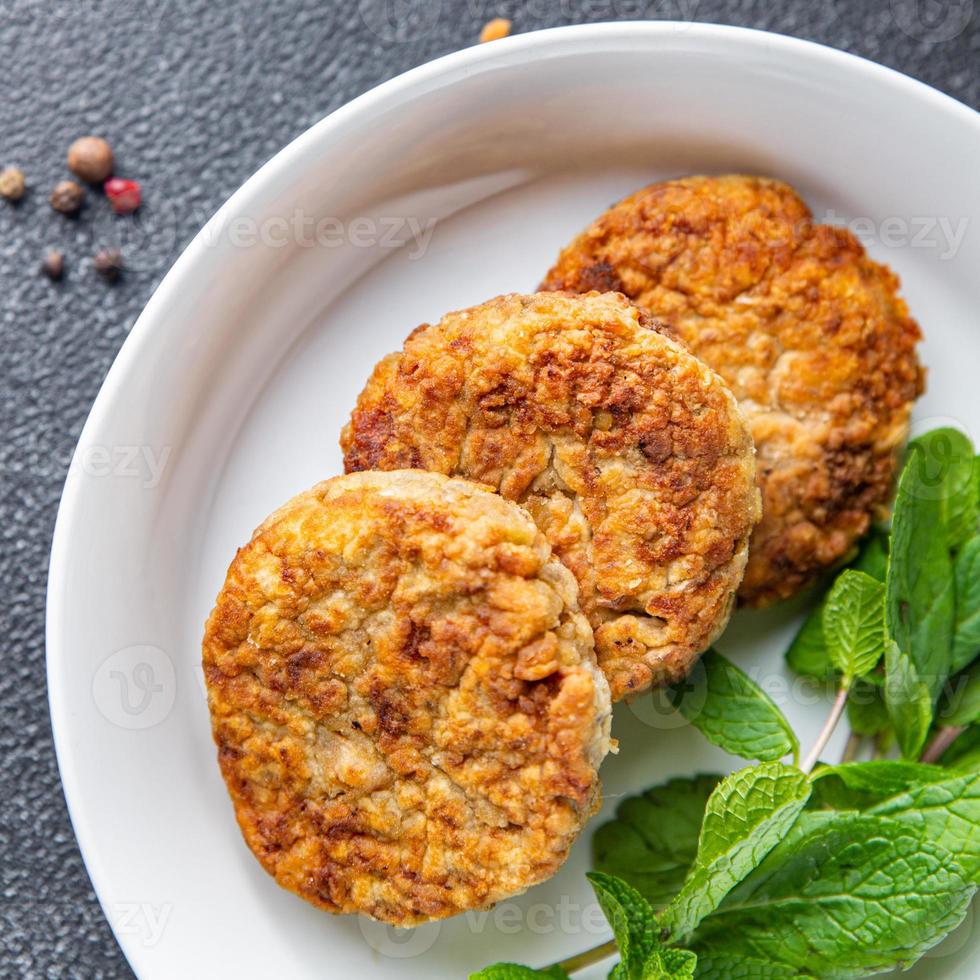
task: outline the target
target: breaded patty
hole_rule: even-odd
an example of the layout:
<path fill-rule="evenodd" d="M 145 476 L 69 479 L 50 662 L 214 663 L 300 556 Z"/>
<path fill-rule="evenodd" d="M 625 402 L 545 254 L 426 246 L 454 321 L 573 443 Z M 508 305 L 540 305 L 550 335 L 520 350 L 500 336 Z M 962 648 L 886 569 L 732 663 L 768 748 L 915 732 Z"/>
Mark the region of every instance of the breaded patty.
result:
<path fill-rule="evenodd" d="M 599 798 L 598 766 L 609 747 L 610 693 L 593 654 L 591 629 L 578 608 L 575 582 L 522 508 L 474 484 L 426 472 L 363 473 L 329 480 L 294 498 L 266 521 L 234 559 L 205 630 L 203 660 L 219 762 L 247 844 L 279 884 L 330 912 L 361 912 L 396 925 L 409 925 L 477 908 L 522 891 L 555 873 Z"/>
<path fill-rule="evenodd" d="M 619 290 L 663 321 L 730 385 L 753 429 L 763 500 L 763 518 L 754 534 L 740 597 L 759 606 L 796 593 L 823 571 L 848 556 L 890 496 L 899 454 L 906 437 L 912 404 L 924 385 L 915 349 L 921 332 L 897 292 L 899 281 L 889 269 L 872 261 L 847 229 L 813 224 L 811 212 L 792 188 L 778 181 L 745 176 L 691 177 L 650 186 L 614 206 L 565 249 L 542 287 L 578 291 Z"/>
<path fill-rule="evenodd" d="M 642 311 L 619 295 L 545 293 L 530 296 L 510 295 L 449 315 L 436 325 L 422 325 L 409 337 L 403 350 L 378 364 L 342 436 L 346 470 L 420 468 L 479 480 L 525 506 L 578 581 L 582 606 L 595 630 L 597 656 L 616 699 L 683 677 L 694 660 L 724 629 L 746 561 L 748 537 L 759 511 L 751 438 L 731 393 L 717 375 L 678 344 L 657 331 Z"/>

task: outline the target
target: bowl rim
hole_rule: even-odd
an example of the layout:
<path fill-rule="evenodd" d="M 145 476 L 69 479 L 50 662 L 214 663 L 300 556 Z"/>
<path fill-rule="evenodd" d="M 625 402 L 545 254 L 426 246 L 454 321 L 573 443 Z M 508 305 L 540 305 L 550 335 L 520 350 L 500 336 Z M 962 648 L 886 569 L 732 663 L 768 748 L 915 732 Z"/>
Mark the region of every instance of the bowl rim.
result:
<path fill-rule="evenodd" d="M 235 215 L 247 211 L 285 188 L 307 166 L 312 149 L 325 146 L 353 120 L 402 101 L 409 102 L 425 97 L 433 83 L 452 84 L 481 68 L 521 65 L 549 48 L 552 55 L 588 57 L 600 50 L 653 48 L 671 38 L 694 38 L 701 44 L 728 50 L 737 45 L 749 56 L 803 58 L 830 71 L 848 71 L 865 83 L 900 90 L 923 106 L 945 114 L 952 121 L 974 130 L 980 148 L 980 113 L 923 82 L 862 57 L 811 41 L 753 28 L 683 21 L 619 21 L 563 26 L 509 36 L 489 44 L 479 44 L 451 52 L 378 84 L 320 119 L 277 152 L 236 190 L 191 240 L 154 291 L 119 350 L 99 390 L 80 435 L 64 485 L 56 519 L 48 568 L 45 626 L 48 704 L 54 745 L 66 805 L 85 868 L 117 943 L 137 976 L 141 976 L 141 947 L 135 938 L 115 931 L 103 897 L 108 889 L 106 876 L 95 841 L 95 826 L 81 801 L 82 774 L 70 736 L 69 707 L 74 693 L 61 683 L 58 668 L 66 656 L 67 640 L 62 604 L 63 584 L 69 563 L 84 474 L 75 464 L 78 452 L 102 427 L 114 394 L 123 386 L 153 332 L 165 326 L 166 308 L 186 282 L 201 274 L 213 235 Z"/>

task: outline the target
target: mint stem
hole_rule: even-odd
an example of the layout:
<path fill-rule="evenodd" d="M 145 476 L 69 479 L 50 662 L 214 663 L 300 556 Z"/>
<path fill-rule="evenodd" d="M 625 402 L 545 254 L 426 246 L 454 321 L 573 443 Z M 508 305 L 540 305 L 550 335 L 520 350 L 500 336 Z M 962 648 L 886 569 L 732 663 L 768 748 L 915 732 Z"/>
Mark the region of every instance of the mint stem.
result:
<path fill-rule="evenodd" d="M 809 774 L 819 760 L 822 753 L 826 747 L 838 724 L 845 708 L 850 689 L 850 685 L 846 683 L 838 690 L 829 715 L 813 747 L 801 766 L 802 772 Z"/>
<path fill-rule="evenodd" d="M 936 763 L 955 740 L 965 729 L 959 726 L 951 726 L 940 729 L 926 748 L 921 756 L 920 761 L 925 764 L 931 764 Z"/>
<path fill-rule="evenodd" d="M 611 940 L 596 947 L 556 963 L 552 968 L 556 967 L 568 974 L 575 972 L 609 957 L 617 952 L 617 945 L 615 940 Z"/>

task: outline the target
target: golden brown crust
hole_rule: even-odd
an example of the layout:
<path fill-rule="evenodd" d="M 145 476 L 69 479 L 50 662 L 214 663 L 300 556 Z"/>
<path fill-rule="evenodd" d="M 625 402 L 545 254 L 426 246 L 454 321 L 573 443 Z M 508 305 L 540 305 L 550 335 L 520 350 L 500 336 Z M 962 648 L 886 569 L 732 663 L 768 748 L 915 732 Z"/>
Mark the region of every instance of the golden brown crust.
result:
<path fill-rule="evenodd" d="M 479 907 L 516 893 L 554 874 L 599 797 L 598 765 L 608 748 L 609 693 L 594 658 L 590 628 L 577 608 L 574 578 L 558 563 L 525 511 L 483 488 L 430 473 L 397 472 L 336 477 L 293 499 L 264 523 L 234 560 L 204 633 L 203 660 L 219 762 L 246 842 L 282 886 L 331 912 L 362 912 L 393 924 L 409 925 Z"/>
<path fill-rule="evenodd" d="M 508 295 L 450 315 L 434 326 L 423 325 L 410 336 L 402 350 L 379 363 L 341 437 L 347 471 L 415 467 L 477 479 L 525 506 L 578 581 L 582 606 L 596 631 L 596 652 L 615 699 L 679 679 L 725 626 L 746 559 L 748 535 L 759 514 L 751 439 L 730 392 L 717 376 L 679 345 L 652 329 L 654 323 L 620 295 L 543 293 L 531 296 Z"/>
<path fill-rule="evenodd" d="M 921 333 L 897 294 L 898 280 L 889 269 L 870 260 L 859 242 L 846 229 L 814 224 L 809 209 L 790 187 L 778 181 L 740 176 L 686 178 L 650 186 L 614 206 L 563 251 L 542 288 L 584 291 L 599 287 L 619 290 L 668 324 L 688 346 L 728 381 L 753 429 L 763 501 L 763 519 L 754 534 L 740 597 L 758 605 L 794 594 L 830 566 L 846 557 L 889 497 L 900 448 L 906 436 L 911 405 L 923 389 L 923 375 L 914 350 Z"/>

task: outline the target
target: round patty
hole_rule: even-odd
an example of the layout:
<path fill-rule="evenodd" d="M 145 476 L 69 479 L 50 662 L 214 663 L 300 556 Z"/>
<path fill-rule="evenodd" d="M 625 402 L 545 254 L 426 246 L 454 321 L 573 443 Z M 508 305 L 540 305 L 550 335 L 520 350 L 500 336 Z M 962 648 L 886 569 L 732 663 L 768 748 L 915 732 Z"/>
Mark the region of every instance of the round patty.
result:
<path fill-rule="evenodd" d="M 543 289 L 619 290 L 659 318 L 730 385 L 753 429 L 764 514 L 751 542 L 749 562 L 739 596 L 759 606 L 796 593 L 821 572 L 849 556 L 889 497 L 913 402 L 924 388 L 915 348 L 921 332 L 897 294 L 898 280 L 889 269 L 870 260 L 854 235 L 842 228 L 814 224 L 809 209 L 791 187 L 778 181 L 744 176 L 686 178 L 647 187 L 613 207 L 566 248 L 545 278 Z"/>
<path fill-rule="evenodd" d="M 518 893 L 555 873 L 599 798 L 598 766 L 609 747 L 610 692 L 596 665 L 588 623 L 578 610 L 575 583 L 524 510 L 469 482 L 421 472 L 362 473 L 329 480 L 296 497 L 268 519 L 235 558 L 205 629 L 203 660 L 218 758 L 245 841 L 279 884 L 330 912 L 361 912 L 396 925 L 409 925 L 481 907 Z"/>
<path fill-rule="evenodd" d="M 578 581 L 582 606 L 595 631 L 597 656 L 616 699 L 683 678 L 694 660 L 724 629 L 746 561 L 748 536 L 759 514 L 751 437 L 730 392 L 718 376 L 674 341 L 658 332 L 642 311 L 618 294 L 504 296 L 416 329 L 400 352 L 383 360 L 376 368 L 341 438 L 347 471 L 415 467 L 477 479 L 525 506 Z"/>

